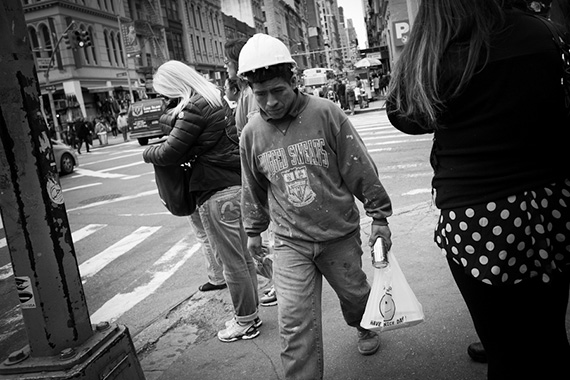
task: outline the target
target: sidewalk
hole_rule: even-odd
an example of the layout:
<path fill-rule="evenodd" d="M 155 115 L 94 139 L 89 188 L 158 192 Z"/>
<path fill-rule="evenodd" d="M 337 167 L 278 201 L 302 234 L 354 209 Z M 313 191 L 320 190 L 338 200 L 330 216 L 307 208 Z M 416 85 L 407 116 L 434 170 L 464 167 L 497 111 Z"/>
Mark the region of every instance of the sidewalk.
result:
<path fill-rule="evenodd" d="M 323 328 L 325 359 L 325 380 L 365 380 L 369 379 L 402 380 L 420 379 L 425 380 L 482 380 L 486 378 L 486 365 L 476 363 L 470 360 L 466 352 L 467 345 L 477 340 L 467 309 L 449 272 L 445 260 L 431 239 L 438 212 L 430 201 L 395 211 L 390 220 L 393 236 L 393 249 L 410 284 L 424 308 L 426 321 L 414 327 L 381 333 L 381 349 L 373 356 L 363 357 L 356 351 L 356 330 L 347 326 L 342 317 L 336 296 L 326 281 L 323 290 Z M 228 380 L 269 380 L 284 379 L 280 356 L 279 338 L 277 324 L 277 307 L 260 308 L 260 316 L 263 321 L 260 336 L 252 340 L 223 343 L 216 338 L 217 330 L 232 317 L 232 309 L 227 289 L 205 293 L 197 292 L 188 299 L 133 339 L 147 380 L 187 380 L 191 379 Z M 365 247 L 363 266 L 371 281 L 373 273 L 368 251 Z M 363 218 L 362 237 L 365 245 L 370 229 L 370 220 Z"/>
<path fill-rule="evenodd" d="M 368 107 L 361 109 L 358 104 L 355 104 L 355 115 L 358 114 L 376 111 L 383 110 L 385 109 L 385 99 L 376 98 L 373 100 L 369 101 Z M 346 115 L 350 115 L 350 110 L 345 110 Z"/>

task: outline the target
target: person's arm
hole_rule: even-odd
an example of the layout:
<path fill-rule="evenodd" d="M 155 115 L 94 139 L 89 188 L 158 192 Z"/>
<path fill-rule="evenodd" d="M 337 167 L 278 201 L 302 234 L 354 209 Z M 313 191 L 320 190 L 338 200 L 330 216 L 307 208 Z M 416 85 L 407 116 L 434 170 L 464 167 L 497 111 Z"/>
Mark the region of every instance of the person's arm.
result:
<path fill-rule="evenodd" d="M 388 219 L 392 214 L 392 205 L 389 197 L 379 178 L 377 168 L 364 143 L 348 118 L 341 122 L 340 132 L 337 136 L 336 144 L 338 164 L 343 180 L 353 195 L 362 202 L 367 216 L 373 218 L 371 234 L 369 244 L 373 246 L 379 236 L 383 238 L 387 248 L 391 248 L 391 234 L 388 224 Z"/>
<path fill-rule="evenodd" d="M 146 163 L 152 163 L 159 166 L 170 166 L 184 163 L 187 159 L 187 155 L 190 149 L 195 143 L 206 126 L 204 117 L 202 115 L 202 111 L 193 105 L 189 105 L 176 116 L 174 121 L 168 121 L 173 127 L 165 141 L 159 144 L 148 147 L 143 153 L 143 158 Z M 164 114 L 161 118 L 171 119 L 175 115 Z"/>
<path fill-rule="evenodd" d="M 245 231 L 249 237 L 259 236 L 264 231 L 268 228 L 270 220 L 267 209 L 269 181 L 259 171 L 257 167 L 255 154 L 253 152 L 251 139 L 249 134 L 245 133 L 240 139 L 240 151 L 242 178 L 242 190 L 241 205 L 242 217 Z"/>
<path fill-rule="evenodd" d="M 387 115 L 392 125 L 397 129 L 404 133 L 412 135 L 418 135 L 422 134 L 433 133 L 433 130 L 426 129 L 423 125 L 408 118 L 402 115 L 396 111 L 393 103 L 389 99 L 386 102 L 386 109 Z"/>

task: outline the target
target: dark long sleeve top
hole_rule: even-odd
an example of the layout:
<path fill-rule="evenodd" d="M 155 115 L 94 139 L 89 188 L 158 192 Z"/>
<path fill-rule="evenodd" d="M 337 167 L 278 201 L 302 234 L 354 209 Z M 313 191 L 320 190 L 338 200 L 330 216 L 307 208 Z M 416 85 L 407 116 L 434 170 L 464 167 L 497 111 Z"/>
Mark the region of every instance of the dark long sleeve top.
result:
<path fill-rule="evenodd" d="M 560 55 L 549 31 L 542 21 L 518 11 L 507 12 L 505 28 L 491 39 L 490 61 L 477 73 L 459 96 L 447 102 L 438 119 L 438 127 L 435 132 L 426 130 L 423 125 L 409 120 L 394 112 L 394 104 L 387 104 L 389 119 L 396 128 L 408 134 L 434 133 L 431 163 L 434 170 L 433 187 L 436 192 L 435 202 L 438 207 L 443 209 L 483 203 L 505 197 L 568 177 L 570 173 L 570 149 L 567 136 L 570 129 L 570 119 L 564 105 L 564 96 L 561 84 L 562 68 Z M 448 91 L 456 82 L 452 76 L 454 61 L 449 57 L 443 64 L 442 91 Z"/>

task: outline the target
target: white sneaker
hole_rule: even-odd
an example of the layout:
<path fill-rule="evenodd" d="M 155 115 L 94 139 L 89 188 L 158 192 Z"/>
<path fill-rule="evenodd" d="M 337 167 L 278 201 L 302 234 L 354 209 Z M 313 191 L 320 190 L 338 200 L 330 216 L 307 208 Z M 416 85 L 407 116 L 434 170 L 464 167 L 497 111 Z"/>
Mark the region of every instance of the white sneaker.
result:
<path fill-rule="evenodd" d="M 258 317 L 256 317 L 253 321 L 253 325 L 255 328 L 259 328 L 262 324 L 262 320 Z M 225 322 L 225 324 L 226 328 L 230 326 L 233 322 L 235 319 L 235 318 L 233 319 Z"/>
<path fill-rule="evenodd" d="M 263 306 L 273 306 L 277 304 L 277 299 L 276 292 L 274 286 L 272 286 L 265 294 L 264 296 L 260 297 L 260 305 Z"/>
<path fill-rule="evenodd" d="M 223 342 L 233 342 L 238 340 L 242 340 L 252 339 L 258 336 L 260 333 L 254 325 L 254 321 L 241 325 L 235 318 L 228 322 L 230 322 L 226 329 L 222 330 L 218 332 L 218 339 Z"/>

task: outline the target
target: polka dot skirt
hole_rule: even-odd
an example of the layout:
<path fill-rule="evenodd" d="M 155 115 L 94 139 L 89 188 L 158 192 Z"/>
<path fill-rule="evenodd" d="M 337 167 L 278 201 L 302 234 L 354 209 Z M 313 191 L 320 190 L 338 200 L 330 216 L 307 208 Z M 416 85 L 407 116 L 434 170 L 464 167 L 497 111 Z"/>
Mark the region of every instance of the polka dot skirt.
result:
<path fill-rule="evenodd" d="M 557 272 L 570 271 L 570 179 L 493 202 L 467 207 L 442 210 L 435 232 L 435 241 L 443 253 L 465 268 L 466 272 L 485 283 L 495 285 L 511 285 L 539 275 L 545 283 L 549 282 L 552 275 Z"/>

